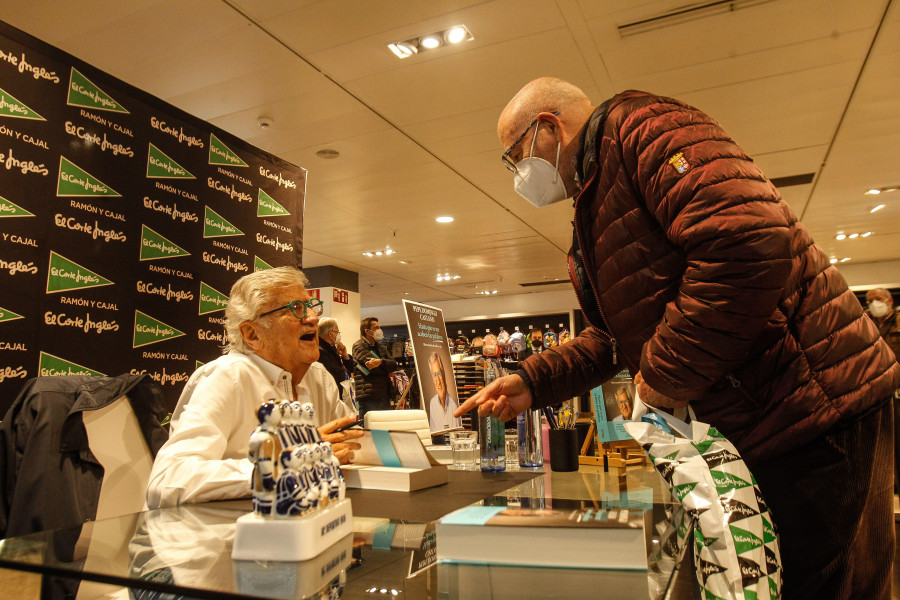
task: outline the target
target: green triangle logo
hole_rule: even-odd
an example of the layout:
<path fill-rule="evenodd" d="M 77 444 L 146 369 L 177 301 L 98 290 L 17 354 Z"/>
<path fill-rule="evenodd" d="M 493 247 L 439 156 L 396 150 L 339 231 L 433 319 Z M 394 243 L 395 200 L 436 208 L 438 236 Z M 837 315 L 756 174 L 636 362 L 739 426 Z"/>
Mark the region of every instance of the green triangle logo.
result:
<path fill-rule="evenodd" d="M 707 434 L 708 436 L 719 439 L 725 439 L 725 436 L 720 433 L 715 427 L 710 426 L 708 429 Z"/>
<path fill-rule="evenodd" d="M 142 224 L 142 231 L 140 252 L 140 256 L 139 260 L 153 260 L 191 255 L 187 251 L 152 229 Z"/>
<path fill-rule="evenodd" d="M 716 486 L 717 490 L 720 495 L 725 494 L 733 490 L 750 486 L 750 483 L 734 475 L 720 471 L 714 470 L 709 470 Z"/>
<path fill-rule="evenodd" d="M 139 347 L 186 335 L 184 333 L 136 309 L 135 314 L 135 319 L 133 343 L 133 348 Z"/>
<path fill-rule="evenodd" d="M 228 297 L 201 281 L 200 288 L 199 315 L 220 311 L 226 308 Z"/>
<path fill-rule="evenodd" d="M 0 116 L 46 121 L 46 119 L 34 111 L 26 105 L 4 90 L 0 87 Z"/>
<path fill-rule="evenodd" d="M 67 376 L 76 375 L 99 376 L 105 376 L 105 374 L 66 360 L 48 353 L 41 351 L 39 359 L 39 376 Z"/>
<path fill-rule="evenodd" d="M 108 111 L 126 114 L 131 114 L 124 108 L 81 73 L 73 67 L 70 74 L 69 91 L 67 103 L 68 105 Z"/>
<path fill-rule="evenodd" d="M 771 543 L 776 541 L 777 537 L 773 525 L 765 517 L 761 515 L 762 522 L 763 526 L 763 539 L 764 543 Z"/>
<path fill-rule="evenodd" d="M 695 542 L 698 549 L 708 546 L 716 542 L 720 538 L 708 538 L 703 535 L 697 528 L 694 533 L 695 537 Z"/>
<path fill-rule="evenodd" d="M 196 177 L 170 157 L 163 152 L 152 143 L 149 143 L 147 170 L 146 177 L 152 178 L 192 179 Z"/>
<path fill-rule="evenodd" d="M 222 165 L 236 167 L 248 167 L 249 165 L 245 162 L 235 153 L 213 134 L 211 134 L 210 139 L 209 164 L 214 165 Z"/>
<path fill-rule="evenodd" d="M 0 197 L 0 218 L 5 217 L 22 217 L 35 216 L 34 214 L 13 203 L 5 198 Z"/>
<path fill-rule="evenodd" d="M 62 292 L 71 290 L 104 286 L 113 284 L 113 282 L 86 268 L 52 251 L 50 255 L 46 293 Z"/>
<path fill-rule="evenodd" d="M 274 268 L 273 266 L 267 263 L 263 260 L 257 256 L 254 256 L 254 272 L 266 270 Z"/>
<path fill-rule="evenodd" d="M 698 482 L 693 482 L 689 483 L 675 486 L 672 489 L 672 494 L 677 498 L 679 502 L 682 502 L 685 496 L 693 490 L 698 484 Z"/>
<path fill-rule="evenodd" d="M 207 363 L 195 360 L 195 370 L 199 369 L 202 366 Z"/>
<path fill-rule="evenodd" d="M 203 238 L 234 236 L 243 235 L 243 232 L 238 229 L 216 212 L 207 206 L 205 206 L 204 229 Z"/>
<path fill-rule="evenodd" d="M 716 440 L 705 440 L 700 442 L 692 442 L 692 446 L 701 454 L 704 454 L 715 441 Z"/>
<path fill-rule="evenodd" d="M 277 202 L 263 190 L 260 187 L 258 195 L 258 204 L 257 217 L 284 216 L 289 216 L 290 212 L 285 209 L 282 205 Z"/>
<path fill-rule="evenodd" d="M 14 320 L 24 318 L 22 315 L 20 315 L 2 307 L 0 307 L 0 322 Z"/>
<path fill-rule="evenodd" d="M 676 451 L 664 457 L 665 459 L 673 461 L 676 460 L 677 457 L 680 451 L 676 449 Z"/>
<path fill-rule="evenodd" d="M 770 598 L 780 598 L 780 592 L 778 583 L 770 576 L 766 579 L 768 579 L 769 586 Z"/>
<path fill-rule="evenodd" d="M 120 194 L 85 171 L 61 155 L 58 181 L 57 196 L 64 197 L 74 196 L 79 197 L 120 197 Z"/>
<path fill-rule="evenodd" d="M 751 532 L 733 525 L 729 525 L 737 554 L 742 554 L 759 547 L 763 544 L 763 540 Z"/>
<path fill-rule="evenodd" d="M 748 588 L 744 588 L 743 592 L 744 594 L 744 600 L 758 600 L 758 595 L 754 592 Z"/>

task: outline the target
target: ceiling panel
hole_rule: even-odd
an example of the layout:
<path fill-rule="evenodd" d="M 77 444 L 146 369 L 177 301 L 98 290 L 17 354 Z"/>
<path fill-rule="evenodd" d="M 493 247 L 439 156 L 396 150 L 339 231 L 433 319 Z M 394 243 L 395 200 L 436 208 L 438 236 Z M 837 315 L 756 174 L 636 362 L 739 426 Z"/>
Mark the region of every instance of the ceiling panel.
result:
<path fill-rule="evenodd" d="M 498 289 L 498 296 L 566 287 L 566 254 L 571 240 L 571 202 L 537 210 L 514 193 L 510 176 L 498 163 L 497 116 L 514 93 L 534 76 L 556 75 L 578 84 L 596 103 L 628 87 L 671 95 L 703 109 L 724 125 L 771 178 L 814 172 L 815 183 L 781 188 L 781 193 L 829 255 L 859 264 L 897 259 L 900 246 L 900 193 L 866 196 L 865 189 L 900 184 L 900 9 L 888 0 L 778 0 L 622 38 L 617 25 L 682 7 L 685 0 L 443 0 L 439 2 L 347 0 L 83 0 L 5 0 L 0 6 L 1 19 L 309 171 L 305 217 L 305 266 L 333 265 L 359 272 L 363 307 L 394 304 L 406 296 L 425 302 L 477 297 L 477 290 Z M 398 61 L 384 44 L 465 22 L 475 40 Z M 397 255 L 369 260 L 360 252 L 391 244 Z M 875 231 L 868 239 L 837 242 L 836 231 Z M 315 154 L 326 147 L 339 151 L 340 158 L 324 161 Z M 446 284 L 434 280 L 446 268 L 461 277 Z M 522 288 L 520 282 L 563 281 L 550 287 Z M 440 213 L 457 219 L 447 226 L 433 222 Z M 271 117 L 272 127 L 260 129 L 260 116 Z M 869 213 L 876 202 L 888 204 L 881 212 Z"/>

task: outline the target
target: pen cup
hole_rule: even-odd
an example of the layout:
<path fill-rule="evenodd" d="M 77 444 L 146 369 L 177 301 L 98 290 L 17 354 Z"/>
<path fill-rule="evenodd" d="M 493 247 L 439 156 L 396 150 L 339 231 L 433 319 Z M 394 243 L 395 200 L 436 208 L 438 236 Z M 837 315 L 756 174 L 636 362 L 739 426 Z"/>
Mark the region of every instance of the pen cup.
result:
<path fill-rule="evenodd" d="M 564 428 L 562 429 L 552 429 L 549 431 L 550 459 L 551 471 L 567 472 L 577 471 L 579 467 L 579 452 L 577 442 L 577 430 Z"/>

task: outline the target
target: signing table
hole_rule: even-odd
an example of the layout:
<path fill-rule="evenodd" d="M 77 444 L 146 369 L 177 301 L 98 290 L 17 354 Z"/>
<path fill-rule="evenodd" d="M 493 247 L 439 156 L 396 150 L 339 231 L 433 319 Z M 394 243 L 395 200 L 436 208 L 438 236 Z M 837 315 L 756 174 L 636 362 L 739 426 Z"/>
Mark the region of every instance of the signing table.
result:
<path fill-rule="evenodd" d="M 513 470 L 502 473 L 451 470 L 448 484 L 411 493 L 349 490 L 354 516 L 354 532 L 311 561 L 299 562 L 232 561 L 231 550 L 236 519 L 249 511 L 249 501 L 232 501 L 154 510 L 85 524 L 76 528 L 44 532 L 0 541 L 0 588 L 7 591 L 3 597 L 30 598 L 28 590 L 44 589 L 45 597 L 168 599 L 174 597 L 197 598 L 392 598 L 466 600 L 473 598 L 607 598 L 611 599 L 692 598 L 694 593 L 690 552 L 680 554 L 662 534 L 675 508 L 656 473 L 649 467 L 609 470 L 583 466 L 577 473 Z M 649 567 L 645 570 L 568 569 L 436 563 L 435 520 L 452 511 L 473 504 L 522 507 L 552 507 L 554 502 L 571 504 L 574 500 L 586 508 L 644 507 L 647 511 Z M 535 540 L 535 554 L 540 555 L 540 540 Z"/>

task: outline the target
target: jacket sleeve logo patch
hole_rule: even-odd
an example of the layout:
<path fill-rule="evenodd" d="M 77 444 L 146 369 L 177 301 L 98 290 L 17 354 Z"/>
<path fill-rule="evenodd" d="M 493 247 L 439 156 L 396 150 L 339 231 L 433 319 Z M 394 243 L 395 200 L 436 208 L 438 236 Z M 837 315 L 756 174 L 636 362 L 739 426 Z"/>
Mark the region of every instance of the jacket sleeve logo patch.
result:
<path fill-rule="evenodd" d="M 673 156 L 667 162 L 672 165 L 676 170 L 679 174 L 683 174 L 687 172 L 691 167 L 685 158 L 683 152 L 679 152 Z"/>

